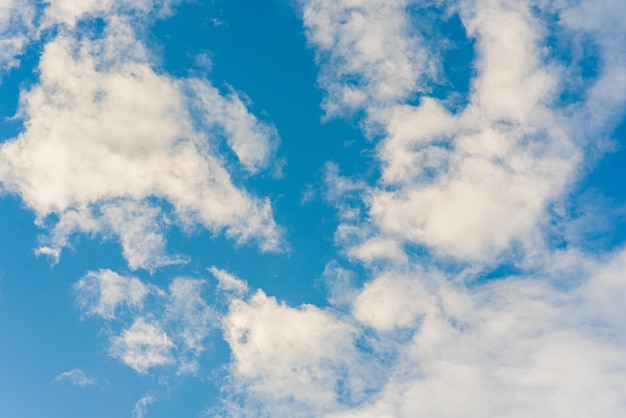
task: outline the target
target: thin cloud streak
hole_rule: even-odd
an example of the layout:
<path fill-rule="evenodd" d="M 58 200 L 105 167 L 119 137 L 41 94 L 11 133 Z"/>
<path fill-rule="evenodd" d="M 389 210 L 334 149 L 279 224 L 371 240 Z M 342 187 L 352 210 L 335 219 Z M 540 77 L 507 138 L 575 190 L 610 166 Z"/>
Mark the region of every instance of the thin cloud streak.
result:
<path fill-rule="evenodd" d="M 94 385 L 96 382 L 96 380 L 90 377 L 82 370 L 77 368 L 64 372 L 55 377 L 54 382 L 68 382 L 75 386 L 84 387 Z"/>

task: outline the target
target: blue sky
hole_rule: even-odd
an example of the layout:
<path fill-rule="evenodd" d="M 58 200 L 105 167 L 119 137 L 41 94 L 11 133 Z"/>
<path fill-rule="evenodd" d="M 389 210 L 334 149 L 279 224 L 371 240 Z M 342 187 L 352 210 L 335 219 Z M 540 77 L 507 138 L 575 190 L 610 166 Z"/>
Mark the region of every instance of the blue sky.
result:
<path fill-rule="evenodd" d="M 626 413 L 625 242 L 626 31 L 620 18 L 626 10 L 620 1 L 461 0 L 446 3 L 408 0 L 106 0 L 10 0 L 0 3 L 0 151 L 0 417 L 459 417 L 622 417 Z"/>

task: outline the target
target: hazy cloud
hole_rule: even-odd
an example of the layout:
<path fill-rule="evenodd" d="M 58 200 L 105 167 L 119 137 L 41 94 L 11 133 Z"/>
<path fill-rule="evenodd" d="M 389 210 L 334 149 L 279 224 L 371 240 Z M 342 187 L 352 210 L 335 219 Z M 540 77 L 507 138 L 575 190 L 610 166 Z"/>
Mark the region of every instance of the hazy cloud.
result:
<path fill-rule="evenodd" d="M 54 380 L 54 382 L 68 382 L 74 385 L 82 387 L 89 386 L 95 384 L 95 379 L 88 377 L 83 370 L 77 368 L 62 373 L 57 376 Z"/>

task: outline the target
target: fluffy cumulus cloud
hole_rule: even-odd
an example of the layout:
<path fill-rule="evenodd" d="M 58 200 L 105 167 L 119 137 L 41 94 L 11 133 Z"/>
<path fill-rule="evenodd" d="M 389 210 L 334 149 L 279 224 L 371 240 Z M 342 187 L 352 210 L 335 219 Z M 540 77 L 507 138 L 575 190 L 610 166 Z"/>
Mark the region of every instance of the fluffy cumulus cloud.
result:
<path fill-rule="evenodd" d="M 407 301 L 402 293 L 386 301 L 381 297 L 379 303 L 396 307 L 395 325 L 398 330 L 407 323 L 401 321 L 411 309 L 419 325 L 408 340 L 397 345 L 398 359 L 385 377 L 386 383 L 382 391 L 355 410 L 333 416 L 421 416 L 452 417 L 466 414 L 471 415 L 515 417 L 530 416 L 549 417 L 620 416 L 625 406 L 619 387 L 624 381 L 623 367 L 626 360 L 620 341 L 595 329 L 601 317 L 579 310 L 581 305 L 596 305 L 598 297 L 584 290 L 587 285 L 596 286 L 598 270 L 593 269 L 584 273 L 586 285 L 570 292 L 564 291 L 547 276 L 536 279 L 512 278 L 470 289 L 445 285 L 432 293 L 433 302 Z M 414 286 L 421 287 L 425 279 L 414 276 Z M 370 324 L 380 330 L 390 321 Z M 559 271 L 572 277 L 577 270 Z M 357 318 L 359 306 L 357 298 L 356 311 Z M 580 264 L 570 268 L 580 269 Z"/>
<path fill-rule="evenodd" d="M 45 17 L 48 24 L 62 23 L 72 27 L 81 19 L 93 17 L 101 17 L 120 13 L 145 15 L 153 13 L 160 14 L 167 14 L 171 12 L 171 6 L 179 2 L 176 0 L 85 0 L 81 1 L 67 0 L 44 0 L 47 6 L 45 10 Z"/>
<path fill-rule="evenodd" d="M 405 11 L 410 2 L 405 0 L 343 1 L 317 0 L 312 1 L 301 1 L 303 22 L 306 29 L 308 42 L 315 48 L 321 68 L 319 81 L 327 93 L 323 106 L 329 116 L 350 113 L 361 110 L 382 111 L 388 104 L 409 98 L 412 94 L 426 89 L 426 83 L 436 75 L 437 64 L 436 57 L 423 45 L 419 31 L 414 29 Z"/>
<path fill-rule="evenodd" d="M 574 177 L 580 160 L 580 152 L 572 138 L 572 123 L 563 119 L 558 109 L 554 109 L 559 73 L 546 59 L 540 36 L 541 23 L 534 18 L 526 4 L 503 2 L 472 2 L 459 10 L 469 36 L 476 38 L 478 76 L 472 81 L 468 106 L 455 114 L 440 100 L 424 97 L 419 106 L 395 105 L 386 127 L 387 136 L 379 148 L 383 171 L 381 186 L 373 190 L 369 199 L 371 218 L 382 233 L 407 242 L 425 245 L 442 254 L 473 260 L 490 260 L 513 242 L 529 240 L 549 204 L 560 196 Z"/>
<path fill-rule="evenodd" d="M 427 84 L 445 78 L 432 63 L 444 59 L 412 24 L 425 5 L 417 2 L 339 1 L 300 1 L 308 42 L 316 51 L 328 115 L 363 112 L 365 133 L 376 137 L 381 174 L 378 184 L 370 186 L 339 176 L 337 166 L 327 166 L 328 201 L 337 205 L 342 223 L 337 230 L 337 244 L 350 261 L 365 267 L 365 284 L 356 286 L 351 272 L 331 262 L 325 273 L 330 291 L 331 308 L 288 307 L 259 291 L 248 299 L 233 299 L 223 327 L 233 353 L 232 376 L 245 397 L 235 410 L 239 416 L 428 417 L 488 416 L 509 417 L 620 417 L 626 409 L 621 387 L 626 382 L 623 313 L 619 307 L 626 288 L 623 248 L 597 255 L 569 242 L 567 248 L 553 248 L 545 233 L 566 230 L 553 215 L 586 168 L 583 155 L 598 155 L 624 111 L 624 31 L 612 16 L 624 6 L 608 0 L 598 9 L 593 2 L 543 2 L 492 0 L 460 1 L 434 17 L 445 19 L 456 13 L 474 47 L 473 77 L 465 106 L 452 106 L 456 92 L 447 97 L 429 95 Z M 596 75 L 581 75 L 584 51 L 572 52 L 573 39 L 587 39 L 602 62 Z M 516 267 L 496 271 L 497 280 L 485 277 L 503 261 Z M 345 202 L 356 194 L 362 199 L 362 207 Z"/>
<path fill-rule="evenodd" d="M 539 277 L 512 276 L 487 284 L 469 287 L 437 271 L 386 271 L 376 276 L 358 292 L 348 296 L 350 315 L 308 306 L 293 308 L 280 304 L 260 291 L 248 300 L 234 300 L 224 321 L 226 338 L 233 351 L 233 376 L 238 385 L 231 390 L 246 390 L 247 399 L 238 409 L 230 408 L 242 416 L 408 417 L 415 416 L 454 417 L 462 415 L 516 417 L 530 416 L 555 417 L 620 416 L 626 407 L 621 388 L 625 381 L 626 353 L 623 348 L 625 330 L 618 309 L 626 288 L 623 271 L 624 251 L 600 262 L 577 254 L 559 253 L 551 263 L 555 267 Z M 563 280 L 576 281 L 564 289 Z"/>
<path fill-rule="evenodd" d="M 565 66 L 545 47 L 548 31 L 553 30 L 529 2 L 487 1 L 466 1 L 450 7 L 445 12 L 459 14 L 468 38 L 475 40 L 475 76 L 471 82 L 466 105 L 460 110 L 448 104 L 456 92 L 445 98 L 428 97 L 428 89 L 417 87 L 425 80 L 436 80 L 445 76 L 424 70 L 426 63 L 441 60 L 436 51 L 424 52 L 433 43 L 413 34 L 407 22 L 412 21 L 407 2 L 385 3 L 385 8 L 376 2 L 310 2 L 303 4 L 303 15 L 310 42 L 322 57 L 320 81 L 327 93 L 326 100 L 348 111 L 351 106 L 338 100 L 337 89 L 357 89 L 365 98 L 360 107 L 366 110 L 366 120 L 381 125 L 384 137 L 377 148 L 383 172 L 380 185 L 371 189 L 366 199 L 372 224 L 386 240 L 427 246 L 436 253 L 474 261 L 491 260 L 513 243 L 535 242 L 538 225 L 545 221 L 546 209 L 563 195 L 580 173 L 583 151 L 603 146 L 604 136 L 623 108 L 622 96 L 615 94 L 625 83 L 617 75 L 623 72 L 623 51 L 608 39 L 624 37 L 616 24 L 602 29 L 594 23 L 580 24 L 583 5 L 559 11 L 566 30 L 558 29 L 560 36 L 573 36 L 571 30 L 583 31 L 601 45 L 606 66 L 599 78 L 589 85 L 576 87 L 581 98 L 574 106 L 560 102 L 565 89 L 574 87 L 563 80 L 579 77 L 572 70 L 576 65 Z M 372 71 L 379 66 L 394 72 L 408 65 L 411 69 L 397 93 L 382 100 L 366 86 L 379 85 L 403 78 L 386 72 Z M 365 60 L 359 52 L 361 43 L 370 45 L 372 36 L 380 31 L 387 47 L 371 49 Z M 409 92 L 421 92 L 419 104 L 406 104 Z M 362 27 L 353 25 L 353 19 L 365 19 L 369 17 L 368 25 Z M 589 120 L 597 121 L 590 133 Z M 383 18 L 388 25 L 376 21 Z M 351 76 L 346 79 L 347 67 Z"/>
<path fill-rule="evenodd" d="M 232 371 L 236 382 L 233 390 L 253 393 L 249 400 L 250 416 L 318 416 L 337 407 L 337 392 L 347 400 L 362 396 L 366 383 L 357 363 L 351 364 L 358 354 L 354 345 L 358 330 L 350 324 L 335 317 L 332 313 L 310 305 L 294 308 L 287 306 L 259 290 L 247 300 L 237 299 L 231 301 L 228 314 L 223 321 L 225 338 L 231 348 L 234 362 Z M 231 408 L 229 414 L 235 413 Z"/>
<path fill-rule="evenodd" d="M 269 200 L 255 197 L 236 185 L 227 168 L 230 156 L 217 152 L 223 140 L 232 147 L 234 158 L 252 174 L 268 167 L 277 141 L 276 129 L 255 119 L 236 93 L 222 94 L 205 79 L 176 79 L 157 73 L 151 66 L 148 54 L 125 17 L 109 17 L 102 38 L 77 40 L 73 33 L 61 30 L 59 35 L 46 44 L 39 63 L 40 82 L 22 94 L 20 116 L 24 119 L 25 129 L 19 136 L 3 144 L 0 150 L 0 179 L 5 190 L 18 194 L 36 214 L 39 223 L 51 231 L 42 237 L 40 252 L 58 258 L 62 248 L 71 243 L 71 236 L 77 232 L 118 237 L 131 268 L 153 269 L 162 265 L 181 262 L 181 258 L 167 254 L 163 230 L 174 223 L 185 227 L 198 224 L 216 233 L 222 231 L 238 241 L 255 240 L 263 250 L 278 250 L 280 238 Z"/>

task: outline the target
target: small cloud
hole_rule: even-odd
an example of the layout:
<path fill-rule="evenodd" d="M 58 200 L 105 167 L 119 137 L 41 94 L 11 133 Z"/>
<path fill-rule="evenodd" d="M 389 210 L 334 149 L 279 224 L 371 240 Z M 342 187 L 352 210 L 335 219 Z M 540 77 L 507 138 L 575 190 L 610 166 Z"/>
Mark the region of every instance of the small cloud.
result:
<path fill-rule="evenodd" d="M 306 184 L 308 185 L 305 185 L 301 193 L 301 197 L 300 202 L 301 206 L 311 202 L 315 200 L 319 192 L 316 190 L 315 186 L 311 184 Z"/>
<path fill-rule="evenodd" d="M 218 27 L 222 26 L 227 27 L 229 26 L 228 23 L 216 17 L 213 17 L 211 20 L 211 24 L 212 22 L 213 26 Z"/>
<path fill-rule="evenodd" d="M 148 370 L 154 367 L 163 366 L 175 363 L 175 360 L 172 354 L 172 350 L 175 346 L 168 334 L 162 329 L 161 324 L 155 321 L 150 321 L 140 317 L 133 324 L 130 328 L 124 330 L 121 335 L 112 338 L 110 353 L 113 357 L 118 359 L 139 373 L 147 373 Z"/>
<path fill-rule="evenodd" d="M 219 269 L 214 266 L 208 269 L 218 281 L 218 289 L 224 291 L 228 291 L 236 293 L 238 295 L 242 295 L 246 293 L 249 289 L 247 283 L 224 270 Z"/>
<path fill-rule="evenodd" d="M 115 311 L 121 306 L 131 307 L 137 309 L 142 309 L 144 300 L 151 289 L 137 278 L 122 276 L 108 269 L 102 269 L 97 272 L 90 272 L 76 283 L 74 289 L 77 295 L 77 301 L 81 309 L 88 315 L 96 315 L 101 317 L 106 320 L 110 320 L 115 319 Z"/>
<path fill-rule="evenodd" d="M 143 418 L 145 413 L 147 412 L 147 407 L 153 403 L 157 400 L 157 395 L 153 392 L 149 392 L 138 400 L 135 405 L 133 409 L 133 418 Z"/>
<path fill-rule="evenodd" d="M 54 380 L 54 382 L 68 382 L 73 385 L 82 387 L 89 386 L 95 384 L 95 379 L 88 377 L 80 368 L 76 368 L 71 370 L 64 372 L 58 375 Z"/>
<path fill-rule="evenodd" d="M 213 57 L 212 59 L 213 54 L 209 51 L 203 51 L 193 56 L 194 67 L 198 70 L 206 73 L 210 73 L 213 68 Z"/>

